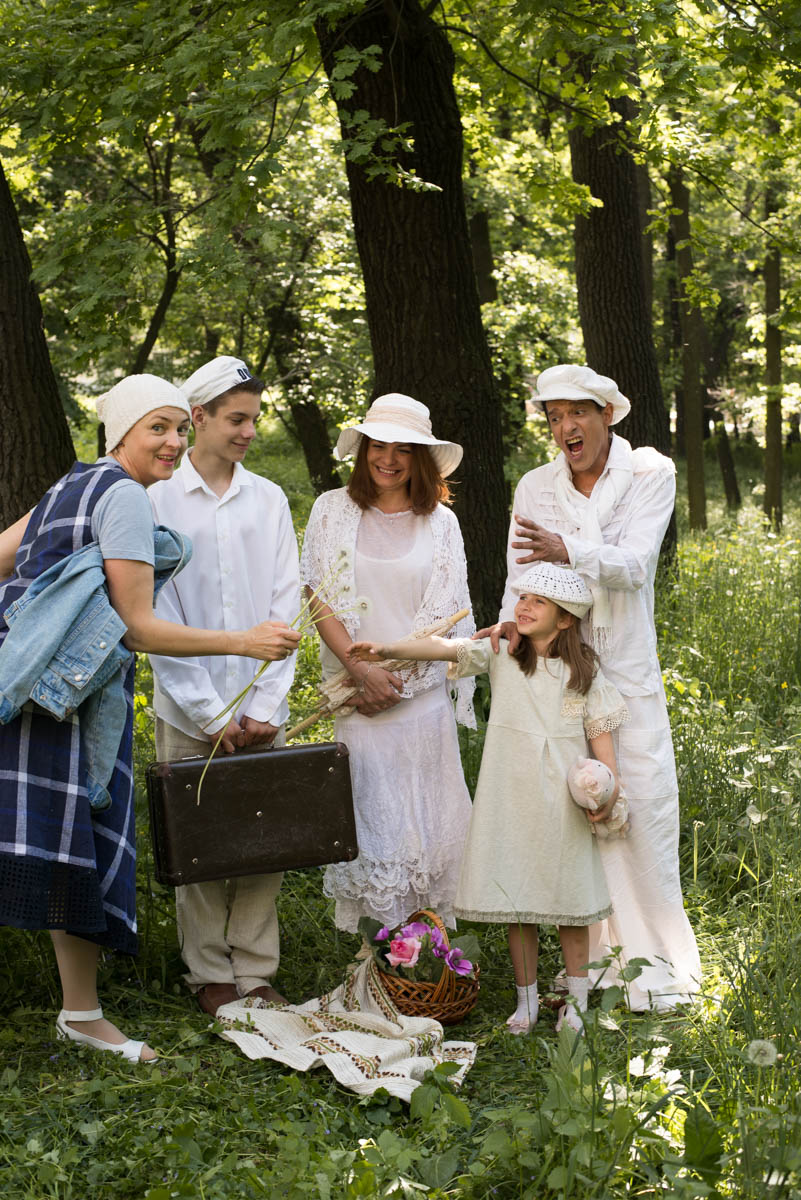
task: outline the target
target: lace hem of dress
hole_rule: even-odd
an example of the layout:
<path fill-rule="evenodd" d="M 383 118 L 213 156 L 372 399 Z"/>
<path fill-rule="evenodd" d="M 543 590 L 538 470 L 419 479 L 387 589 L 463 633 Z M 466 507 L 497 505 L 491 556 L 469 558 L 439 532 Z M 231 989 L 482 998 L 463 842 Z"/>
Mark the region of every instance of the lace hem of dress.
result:
<path fill-rule="evenodd" d="M 628 708 L 624 705 L 601 718 L 585 723 L 585 733 L 588 740 L 599 736 L 605 732 L 611 732 L 629 720 Z"/>
<path fill-rule="evenodd" d="M 440 855 L 435 861 L 422 862 L 413 860 L 390 862 L 376 860 L 362 854 L 351 863 L 330 865 L 326 868 L 323 889 L 325 894 L 337 901 L 337 923 L 339 927 L 355 930 L 360 915 L 371 915 L 392 927 L 403 921 L 419 907 L 431 907 L 445 920 L 451 918 L 460 865 L 460 846 L 443 846 Z"/>
<path fill-rule="evenodd" d="M 470 909 L 456 906 L 455 911 L 459 919 L 490 923 L 501 923 L 548 924 L 573 927 L 581 927 L 593 924 L 610 916 L 613 910 L 611 904 L 593 914 L 583 914 L 579 915 L 513 911 L 509 912 L 500 911 L 490 912 Z"/>

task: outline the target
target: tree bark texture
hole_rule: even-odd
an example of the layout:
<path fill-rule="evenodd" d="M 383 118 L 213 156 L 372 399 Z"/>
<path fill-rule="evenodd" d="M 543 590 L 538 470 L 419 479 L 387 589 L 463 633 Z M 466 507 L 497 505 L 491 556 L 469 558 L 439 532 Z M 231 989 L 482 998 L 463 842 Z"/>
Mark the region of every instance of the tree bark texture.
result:
<path fill-rule="evenodd" d="M 653 234 L 647 231 L 650 220 L 649 212 L 652 207 L 651 186 L 647 163 L 636 163 L 635 168 L 635 174 L 637 182 L 639 219 L 642 241 L 643 282 L 647 311 L 652 315 L 654 284 L 654 276 L 653 257 L 654 251 Z"/>
<path fill-rule="evenodd" d="M 291 295 L 287 295 L 284 302 L 270 314 L 270 337 L 268 349 L 283 380 L 283 388 L 292 417 L 291 429 L 301 446 L 312 486 L 316 495 L 341 486 L 341 480 L 337 471 L 327 424 L 324 413 L 313 398 L 312 382 L 307 371 L 297 363 L 296 355 L 302 332 L 300 318 L 291 304 Z M 264 366 L 262 362 L 259 375 Z"/>
<path fill-rule="evenodd" d="M 725 297 L 719 301 L 712 324 L 711 336 L 704 330 L 704 387 L 707 399 L 706 410 L 710 412 L 714 426 L 716 450 L 725 492 L 727 508 L 732 511 L 738 510 L 742 502 L 736 471 L 726 424 L 726 415 L 720 403 L 720 388 L 729 375 L 729 352 L 736 330 L 736 319 L 742 315 L 742 306 Z"/>
<path fill-rule="evenodd" d="M 578 215 L 574 231 L 578 303 L 587 363 L 596 370 L 615 379 L 622 392 L 631 400 L 632 412 L 619 429 L 635 446 L 652 445 L 665 454 L 670 454 L 669 422 L 663 399 L 652 326 L 652 316 L 646 292 L 645 250 L 636 167 L 625 141 L 628 105 L 616 99 L 609 99 L 610 108 L 624 117 L 620 124 L 596 127 L 589 133 L 578 127 L 569 130 L 569 140 L 573 180 L 586 186 L 603 207 L 593 207 L 587 215 Z"/>
<path fill-rule="evenodd" d="M 0 163 L 0 458 L 2 465 L 0 476 L 0 527 L 5 528 L 36 504 L 48 487 L 69 468 L 75 456 L 44 334 L 41 305 L 31 278 L 31 265 L 6 177 Z"/>
<path fill-rule="evenodd" d="M 765 305 L 766 407 L 765 430 L 765 490 L 763 506 L 765 514 L 776 529 L 781 527 L 783 516 L 782 472 L 783 468 L 782 445 L 782 359 L 781 330 L 779 324 L 781 301 L 781 254 L 776 241 L 769 240 L 764 265 Z M 765 212 L 768 218 L 777 211 L 778 199 L 774 188 L 770 184 L 766 191 Z"/>
<path fill-rule="evenodd" d="M 494 276 L 494 263 L 488 213 L 479 209 L 470 219 L 469 225 L 474 267 L 480 304 L 495 302 L 498 297 L 497 285 Z"/>
<path fill-rule="evenodd" d="M 671 168 L 668 179 L 673 215 L 677 271 L 680 302 L 680 316 L 682 335 L 682 386 L 684 405 L 689 523 L 691 528 L 706 528 L 706 503 L 703 440 L 704 406 L 704 389 L 702 385 L 702 331 L 700 311 L 687 299 L 686 282 L 693 270 L 693 259 L 690 238 L 689 191 L 684 182 L 680 169 Z"/>
<path fill-rule="evenodd" d="M 327 73 L 332 76 L 338 50 L 381 46 L 383 63 L 377 73 L 361 68 L 351 76 L 355 94 L 336 101 L 345 139 L 349 133 L 349 114 L 361 110 L 394 126 L 406 122 L 414 150 L 397 154 L 398 163 L 441 190 L 417 191 L 369 177 L 362 164 L 346 161 L 355 236 L 362 267 L 375 373 L 374 396 L 395 391 L 409 394 L 430 408 L 435 436 L 463 444 L 464 461 L 456 473 L 456 506 L 465 541 L 476 620 L 480 625 L 496 617 L 505 579 L 505 544 L 509 518 L 503 471 L 501 413 L 480 312 L 462 184 L 462 130 L 452 80 L 455 57 L 446 36 L 415 0 L 397 6 L 390 0 L 371 0 L 353 17 L 334 27 L 320 21 L 317 33 Z"/>
<path fill-rule="evenodd" d="M 674 230 L 672 226 L 668 228 L 666 241 L 667 287 L 665 327 L 669 330 L 668 363 L 671 367 L 681 359 L 682 343 L 680 308 L 677 279 L 676 254 Z M 678 458 L 684 458 L 686 453 L 685 430 L 684 399 L 681 380 L 677 378 L 674 388 L 674 397 L 676 416 L 674 446 L 675 453 Z"/>

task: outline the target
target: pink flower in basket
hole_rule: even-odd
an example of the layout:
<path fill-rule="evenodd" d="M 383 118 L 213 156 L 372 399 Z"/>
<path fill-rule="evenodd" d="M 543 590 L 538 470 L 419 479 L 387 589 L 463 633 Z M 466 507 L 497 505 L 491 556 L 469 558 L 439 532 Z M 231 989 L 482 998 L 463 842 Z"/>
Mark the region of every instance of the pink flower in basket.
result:
<path fill-rule="evenodd" d="M 390 965 L 394 967 L 412 967 L 417 963 L 422 945 L 421 940 L 416 937 L 397 937 L 390 942 L 390 950 L 386 956 Z"/>
<path fill-rule="evenodd" d="M 402 938 L 412 937 L 421 939 L 432 932 L 432 927 L 426 923 L 421 921 L 416 921 L 407 924 L 400 929 L 399 933 Z"/>
<path fill-rule="evenodd" d="M 456 975 L 466 975 L 471 973 L 473 969 L 473 964 L 464 955 L 463 951 L 457 947 L 446 952 L 445 959 L 446 966 L 452 970 Z"/>

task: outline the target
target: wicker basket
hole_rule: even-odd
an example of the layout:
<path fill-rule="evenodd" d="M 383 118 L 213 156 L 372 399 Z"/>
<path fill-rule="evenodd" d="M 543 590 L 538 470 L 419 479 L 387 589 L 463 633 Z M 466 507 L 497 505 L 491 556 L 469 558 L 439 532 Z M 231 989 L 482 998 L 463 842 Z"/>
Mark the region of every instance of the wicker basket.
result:
<path fill-rule="evenodd" d="M 444 969 L 438 982 L 412 980 L 380 971 L 381 982 L 392 1001 L 403 1015 L 433 1018 L 444 1025 L 454 1025 L 459 1023 L 471 1012 L 477 1001 L 479 989 L 479 966 L 474 966 L 474 978 L 462 978 L 448 968 Z M 421 918 L 428 918 L 441 932 L 446 948 L 450 946 L 445 925 L 438 915 L 428 910 L 420 910 L 408 918 L 407 924 Z"/>

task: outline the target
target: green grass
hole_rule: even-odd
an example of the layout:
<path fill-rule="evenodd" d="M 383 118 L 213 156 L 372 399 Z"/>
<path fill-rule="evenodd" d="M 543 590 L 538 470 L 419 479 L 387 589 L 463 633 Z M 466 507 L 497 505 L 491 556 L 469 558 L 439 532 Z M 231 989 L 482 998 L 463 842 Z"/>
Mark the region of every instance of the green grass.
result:
<path fill-rule="evenodd" d="M 724 515 L 710 464 L 711 531 L 694 537 L 681 527 L 677 563 L 659 587 L 658 627 L 682 793 L 681 863 L 687 907 L 701 945 L 705 971 L 705 996 L 692 1011 L 657 1018 L 595 1008 L 583 1051 L 557 1039 L 548 1015 L 528 1039 L 512 1039 L 501 1028 L 514 1000 L 503 929 L 482 927 L 482 989 L 477 1010 L 453 1035 L 478 1042 L 478 1059 L 460 1094 L 468 1110 L 441 1103 L 440 1083 L 428 1088 L 412 1111 L 385 1096 L 363 1101 L 339 1088 L 325 1072 L 297 1075 L 278 1065 L 247 1060 L 214 1035 L 183 989 L 170 892 L 154 883 L 140 790 L 140 910 L 142 951 L 137 961 L 110 957 L 103 966 L 102 991 L 109 1010 L 133 1036 L 146 1033 L 164 1055 L 156 1069 L 130 1067 L 54 1039 L 59 990 L 47 937 L 4 929 L 0 942 L 4 984 L 0 1036 L 0 1177 L 4 1198 L 196 1198 L 409 1196 L 498 1198 L 785 1197 L 801 1196 L 801 1051 L 801 841 L 797 820 L 801 796 L 799 618 L 801 583 L 801 513 L 793 505 L 781 535 L 767 534 L 750 495 L 738 520 Z M 295 1000 L 317 994 L 338 982 L 357 940 L 337 932 L 316 871 L 289 873 L 279 899 L 282 939 L 281 990 Z M 286 487 L 300 531 L 311 506 L 300 456 L 281 430 L 259 446 L 258 466 Z M 137 778 L 152 751 L 146 668 L 140 672 L 137 718 Z M 304 646 L 292 717 L 311 710 L 316 667 L 313 644 Z M 467 775 L 474 778 L 480 756 L 480 733 L 462 739 Z M 772 1066 L 749 1061 L 749 1043 L 769 1041 L 779 1057 Z M 543 939 L 543 980 L 558 964 L 558 946 L 550 930 Z"/>

